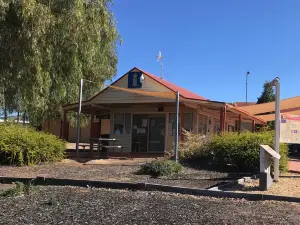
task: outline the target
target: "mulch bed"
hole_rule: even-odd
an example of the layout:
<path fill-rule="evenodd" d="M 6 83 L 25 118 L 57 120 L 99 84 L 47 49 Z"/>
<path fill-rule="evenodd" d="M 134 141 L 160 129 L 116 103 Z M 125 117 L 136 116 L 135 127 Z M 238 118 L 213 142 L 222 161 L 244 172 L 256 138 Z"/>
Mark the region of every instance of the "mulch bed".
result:
<path fill-rule="evenodd" d="M 218 199 L 185 195 L 156 192 L 135 192 L 123 190 L 114 190 L 83 188 L 47 186 L 39 187 L 28 195 L 17 197 L 0 197 L 0 224 L 6 225 L 25 224 L 75 224 L 158 224 L 268 224 L 299 224 L 300 216 L 300 204 L 294 203 L 277 202 L 236 200 L 232 199 Z"/>
<path fill-rule="evenodd" d="M 139 175 L 135 174 L 139 167 L 138 165 L 90 165 L 76 164 L 54 163 L 28 167 L 24 167 L 4 166 L 0 167 L 0 176 L 23 177 L 30 177 L 43 176 L 57 178 L 79 179 L 92 180 L 118 181 L 139 183 L 137 182 L 163 184 L 176 186 L 198 188 L 207 188 L 223 182 L 225 182 L 233 179 L 237 177 L 231 177 L 228 173 L 224 173 L 198 169 L 188 168 L 184 169 L 183 173 L 169 177 L 153 178 L 146 175 Z"/>

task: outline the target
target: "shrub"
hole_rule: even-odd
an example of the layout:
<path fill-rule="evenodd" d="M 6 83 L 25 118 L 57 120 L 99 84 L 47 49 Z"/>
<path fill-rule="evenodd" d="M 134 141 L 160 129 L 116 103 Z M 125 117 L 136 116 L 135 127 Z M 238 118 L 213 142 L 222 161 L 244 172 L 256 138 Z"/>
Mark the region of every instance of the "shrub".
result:
<path fill-rule="evenodd" d="M 4 192 L 0 192 L 0 196 L 7 197 L 14 197 L 22 195 L 28 195 L 32 189 L 32 186 L 27 184 L 25 184 L 21 182 L 16 182 L 12 184 L 14 184 L 14 187 L 11 188 L 3 191 Z"/>
<path fill-rule="evenodd" d="M 210 138 L 205 137 L 202 135 L 198 134 L 194 134 L 191 132 L 184 130 L 183 129 L 183 133 L 186 140 L 179 142 L 178 151 L 178 157 L 180 162 L 184 163 L 197 160 L 197 159 L 201 157 L 202 159 L 206 155 L 202 147 L 209 139 Z M 173 159 L 174 157 L 174 142 L 172 148 L 167 150 L 165 153 L 165 159 Z"/>
<path fill-rule="evenodd" d="M 203 146 L 206 150 L 205 153 L 212 157 L 213 162 L 219 165 L 224 166 L 230 164 L 236 167 L 241 170 L 251 172 L 259 172 L 259 155 L 260 145 L 264 144 L 268 145 L 273 148 L 274 144 L 274 132 L 267 132 L 255 133 L 245 132 L 240 134 L 236 133 L 226 133 L 223 135 L 215 135 L 211 137 L 210 141 Z M 280 162 L 280 171 L 287 171 L 288 152 L 288 148 L 286 144 L 280 144 L 280 153 L 281 157 Z"/>
<path fill-rule="evenodd" d="M 34 129 L 29 127 L 25 127 L 21 125 L 7 124 L 0 125 L 0 164 L 12 164 L 21 166 L 24 165 L 32 165 L 37 164 L 43 162 L 50 162 L 59 161 L 64 158 L 65 148 L 65 142 L 57 138 L 56 136 L 42 132 L 35 131 Z"/>
<path fill-rule="evenodd" d="M 203 135 L 198 134 L 194 134 L 190 132 L 184 130 L 183 133 L 185 137 L 185 140 L 179 143 L 179 147 L 178 154 L 180 162 L 187 162 L 197 160 L 197 159 L 205 157 L 206 155 L 205 149 L 203 148 L 204 144 L 208 142 L 208 138 L 203 137 Z"/>
<path fill-rule="evenodd" d="M 183 168 L 180 164 L 174 161 L 168 160 L 156 160 L 149 162 L 142 165 L 141 166 L 138 172 L 138 174 L 142 174 L 149 175 L 156 177 L 161 176 L 167 176 L 181 172 Z"/>

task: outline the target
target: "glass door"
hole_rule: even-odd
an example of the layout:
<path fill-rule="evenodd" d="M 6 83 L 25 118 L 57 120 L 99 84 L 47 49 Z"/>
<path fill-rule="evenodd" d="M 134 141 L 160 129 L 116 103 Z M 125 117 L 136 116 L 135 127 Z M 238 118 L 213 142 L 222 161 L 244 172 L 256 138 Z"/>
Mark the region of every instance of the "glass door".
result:
<path fill-rule="evenodd" d="M 132 151 L 135 152 L 147 152 L 148 131 L 148 115 L 144 115 L 142 114 L 140 115 L 133 115 L 132 130 Z"/>
<path fill-rule="evenodd" d="M 155 116 L 149 116 L 149 133 L 148 148 L 148 152 L 164 152 L 165 148 L 165 116 L 163 115 L 157 115 Z"/>

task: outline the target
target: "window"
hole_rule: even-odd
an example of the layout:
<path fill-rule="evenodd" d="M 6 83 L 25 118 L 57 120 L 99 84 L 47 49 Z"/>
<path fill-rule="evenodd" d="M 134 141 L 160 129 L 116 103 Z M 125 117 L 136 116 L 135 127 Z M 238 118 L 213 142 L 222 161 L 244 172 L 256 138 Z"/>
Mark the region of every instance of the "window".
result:
<path fill-rule="evenodd" d="M 175 135 L 176 133 L 176 114 L 174 113 L 170 113 L 169 116 L 169 126 L 168 131 L 169 129 L 169 135 Z M 180 130 L 180 114 L 179 116 L 179 128 Z M 179 130 L 179 135 L 180 135 L 180 131 Z"/>
<path fill-rule="evenodd" d="M 201 114 L 199 114 L 198 129 L 198 133 L 201 134 L 206 135 L 207 133 L 207 132 L 208 116 Z"/>
<path fill-rule="evenodd" d="M 130 134 L 131 130 L 131 114 L 129 113 L 115 113 L 114 118 L 114 133 L 115 135 Z"/>
<path fill-rule="evenodd" d="M 125 128 L 126 134 L 130 134 L 131 132 L 131 113 L 126 113 L 125 116 Z"/>
<path fill-rule="evenodd" d="M 184 124 L 183 128 L 188 131 L 192 131 L 193 127 L 193 113 L 185 113 L 184 116 Z M 170 113 L 169 116 L 169 135 L 175 135 L 176 131 L 176 114 L 174 113 Z M 180 131 L 181 127 L 180 120 L 180 113 L 179 116 L 179 136 L 181 132 Z"/>
<path fill-rule="evenodd" d="M 183 128 L 186 130 L 191 132 L 193 129 L 193 113 L 185 113 L 184 116 L 184 124 Z"/>
<path fill-rule="evenodd" d="M 214 133 L 219 133 L 220 129 L 220 120 L 216 119 L 214 119 Z"/>

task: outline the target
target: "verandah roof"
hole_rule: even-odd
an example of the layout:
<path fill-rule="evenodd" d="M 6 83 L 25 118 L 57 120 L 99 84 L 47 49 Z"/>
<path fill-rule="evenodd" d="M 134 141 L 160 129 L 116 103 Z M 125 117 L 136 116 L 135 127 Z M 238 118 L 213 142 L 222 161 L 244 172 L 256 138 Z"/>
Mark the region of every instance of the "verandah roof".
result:
<path fill-rule="evenodd" d="M 275 119 L 275 113 L 274 115 L 275 107 L 275 101 L 267 103 L 253 105 L 249 106 L 239 107 L 238 108 L 256 116 L 257 117 L 265 121 L 274 121 Z M 296 115 L 300 115 L 300 96 L 296 96 L 296 97 L 280 100 L 280 112 L 282 113 L 286 113 Z M 266 115 L 258 115 L 260 114 L 264 114 Z M 265 114 L 267 113 L 271 113 L 269 114 Z"/>
<path fill-rule="evenodd" d="M 203 99 L 190 99 L 180 96 L 180 102 L 187 103 L 195 104 L 205 106 L 203 105 L 208 105 L 211 107 L 221 108 L 222 107 L 226 107 L 228 111 L 233 113 L 242 115 L 243 117 L 249 120 L 253 120 L 258 124 L 265 124 L 265 122 L 263 119 L 255 117 L 247 112 L 240 109 L 234 106 L 228 104 L 224 102 L 220 102 Z M 162 98 L 167 99 L 176 99 L 175 92 L 157 92 L 145 91 L 134 89 L 118 87 L 116 86 L 110 85 L 109 88 L 117 89 L 121 91 L 124 91 L 136 94 Z M 91 108 L 95 107 L 105 109 L 105 106 L 95 105 L 95 103 L 92 104 L 88 101 L 82 102 L 82 106 L 91 107 Z M 74 104 L 65 106 L 64 107 L 65 110 L 72 110 L 76 109 L 78 104 Z"/>

